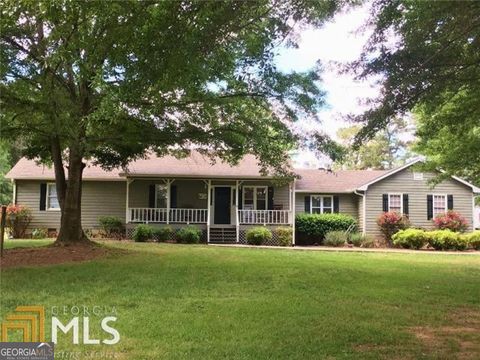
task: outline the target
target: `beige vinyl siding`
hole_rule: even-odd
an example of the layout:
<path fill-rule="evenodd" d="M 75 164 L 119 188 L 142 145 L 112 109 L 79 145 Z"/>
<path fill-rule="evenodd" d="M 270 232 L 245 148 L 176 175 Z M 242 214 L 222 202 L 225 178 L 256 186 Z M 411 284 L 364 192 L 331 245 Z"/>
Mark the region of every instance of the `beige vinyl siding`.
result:
<path fill-rule="evenodd" d="M 175 180 L 172 184 L 172 186 L 176 186 L 177 198 L 177 208 L 190 208 L 203 209 L 207 208 L 207 199 L 200 199 L 200 193 L 207 194 L 207 186 L 203 180 L 198 180 Z M 130 184 L 129 191 L 129 207 L 133 207 L 144 208 L 149 207 L 149 186 L 153 184 L 164 184 L 163 180 L 135 180 Z"/>
<path fill-rule="evenodd" d="M 82 204 L 82 224 L 84 228 L 94 228 L 99 226 L 98 222 L 98 218 L 102 216 L 114 216 L 119 218 L 125 223 L 126 205 L 126 182 L 107 182 L 87 181 L 83 183 Z"/>
<path fill-rule="evenodd" d="M 363 205 L 364 199 L 362 196 L 358 196 L 357 194 L 358 202 L 357 201 L 358 216 L 358 230 L 362 232 L 363 232 L 364 223 L 363 210 Z"/>
<path fill-rule="evenodd" d="M 17 190 L 17 204 L 28 207 L 32 213 L 32 220 L 29 227 L 32 228 L 58 228 L 60 224 L 60 211 L 53 210 L 41 211 L 39 210 L 40 202 L 40 181 L 36 181 L 16 180 Z"/>
<path fill-rule="evenodd" d="M 358 219 L 358 196 L 354 194 L 331 194 L 309 193 L 296 193 L 295 198 L 295 210 L 297 214 L 305 212 L 305 196 L 317 195 L 334 196 L 339 196 L 339 213 L 346 214 Z"/>
<path fill-rule="evenodd" d="M 82 224 L 84 228 L 93 228 L 98 227 L 98 218 L 101 216 L 116 216 L 125 221 L 125 182 L 109 182 L 85 181 L 83 185 L 82 196 Z M 58 229 L 60 224 L 60 211 L 56 210 L 52 210 L 40 211 L 40 184 L 44 181 L 17 180 L 17 204 L 24 205 L 30 208 L 32 212 L 32 221 L 29 228 L 54 228 Z"/>
<path fill-rule="evenodd" d="M 376 183 L 370 186 L 367 191 L 366 230 L 368 234 L 379 238 L 381 234 L 376 223 L 376 219 L 383 212 L 382 203 L 382 194 L 394 193 L 409 194 L 409 217 L 413 226 L 427 229 L 432 227 L 432 221 L 427 219 L 427 194 L 438 194 L 453 195 L 454 210 L 458 212 L 468 220 L 470 230 L 472 227 L 472 192 L 471 188 L 453 179 L 448 179 L 443 181 L 432 189 L 427 182 L 436 176 L 434 173 L 424 173 L 424 180 L 413 180 L 413 169 L 407 168 Z"/>
<path fill-rule="evenodd" d="M 202 209 L 207 208 L 207 200 L 198 198 L 200 193 L 207 193 L 208 188 L 204 181 L 199 179 L 191 180 L 176 180 L 171 184 L 177 186 L 177 208 L 193 208 Z M 149 207 L 149 186 L 152 184 L 162 184 L 163 180 L 135 180 L 130 184 L 129 193 L 129 207 Z M 289 210 L 289 189 L 287 184 L 286 186 L 274 187 L 274 204 L 282 206 L 284 210 Z M 272 186 L 271 182 L 265 181 L 244 181 L 240 186 Z M 226 181 L 217 180 L 212 182 L 212 186 L 235 186 L 235 181 Z"/>

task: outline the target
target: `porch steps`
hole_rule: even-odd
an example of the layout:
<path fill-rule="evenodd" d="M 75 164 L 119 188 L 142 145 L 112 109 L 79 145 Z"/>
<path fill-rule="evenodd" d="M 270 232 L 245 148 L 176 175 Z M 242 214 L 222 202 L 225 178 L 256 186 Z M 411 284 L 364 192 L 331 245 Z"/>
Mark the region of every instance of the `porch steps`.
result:
<path fill-rule="evenodd" d="M 211 227 L 210 230 L 210 242 L 213 243 L 236 243 L 236 229 L 237 228 L 229 226 L 231 227 Z"/>

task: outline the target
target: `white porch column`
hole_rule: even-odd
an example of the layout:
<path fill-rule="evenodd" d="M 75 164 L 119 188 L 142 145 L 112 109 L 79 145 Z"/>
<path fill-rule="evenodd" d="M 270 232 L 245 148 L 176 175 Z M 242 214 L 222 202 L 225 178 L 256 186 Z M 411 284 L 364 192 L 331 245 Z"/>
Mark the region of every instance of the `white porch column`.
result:
<path fill-rule="evenodd" d="M 166 224 L 169 224 L 170 222 L 170 206 L 171 188 L 171 183 L 175 180 L 168 179 L 163 181 L 165 182 L 167 189 L 167 195 L 166 204 L 167 208 L 166 219 Z"/>
<path fill-rule="evenodd" d="M 239 185 L 240 183 L 237 179 L 236 184 L 235 197 L 236 195 L 235 204 L 236 224 L 236 242 L 239 243 L 239 233 L 240 229 L 239 218 Z"/>
<path fill-rule="evenodd" d="M 291 194 L 290 199 L 290 211 L 292 231 L 292 245 L 295 246 L 295 206 L 296 196 L 295 192 L 296 188 L 296 180 L 294 179 L 292 184 L 289 185 Z"/>
<path fill-rule="evenodd" d="M 210 241 L 210 227 L 211 207 L 211 180 L 208 180 L 207 185 L 207 243 L 211 242 Z"/>
<path fill-rule="evenodd" d="M 130 222 L 131 218 L 130 220 L 129 202 L 129 188 L 130 184 L 135 180 L 131 179 L 128 179 L 127 177 L 126 184 L 126 213 L 125 222 L 126 224 Z"/>
<path fill-rule="evenodd" d="M 16 197 L 17 189 L 16 180 L 12 179 L 13 187 L 13 193 L 12 197 L 13 195 L 12 201 L 13 205 L 16 205 L 17 201 Z"/>

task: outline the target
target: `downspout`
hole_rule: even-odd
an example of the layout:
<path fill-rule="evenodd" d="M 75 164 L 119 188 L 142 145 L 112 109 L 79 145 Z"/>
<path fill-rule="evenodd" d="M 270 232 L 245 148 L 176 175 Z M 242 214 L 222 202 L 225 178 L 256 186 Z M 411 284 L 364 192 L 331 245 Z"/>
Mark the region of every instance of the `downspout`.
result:
<path fill-rule="evenodd" d="M 366 189 L 365 192 L 363 194 L 358 192 L 356 191 L 358 190 L 354 190 L 354 194 L 355 194 L 362 197 L 363 198 L 362 205 L 363 209 L 362 210 L 362 235 L 366 236 Z"/>

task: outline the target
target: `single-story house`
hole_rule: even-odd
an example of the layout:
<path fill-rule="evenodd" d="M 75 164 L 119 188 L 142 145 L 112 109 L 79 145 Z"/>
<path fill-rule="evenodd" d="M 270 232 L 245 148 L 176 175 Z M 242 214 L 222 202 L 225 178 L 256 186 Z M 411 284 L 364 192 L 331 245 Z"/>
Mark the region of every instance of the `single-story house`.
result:
<path fill-rule="evenodd" d="M 172 156 L 158 157 L 154 155 L 131 163 L 126 170 L 119 169 L 106 171 L 89 163 L 84 171 L 82 197 L 82 221 L 85 229 L 99 228 L 98 219 L 102 216 L 116 216 L 125 223 L 127 235 L 131 234 L 137 224 L 146 223 L 156 226 L 168 225 L 176 229 L 188 225 L 199 226 L 203 231 L 204 239 L 209 242 L 245 242 L 245 233 L 248 228 L 260 225 L 275 229 L 281 226 L 294 226 L 295 215 L 301 213 L 342 213 L 350 215 L 357 219 L 360 231 L 373 236 L 381 235 L 375 220 L 383 211 L 397 211 L 407 215 L 414 226 L 431 228 L 433 217 L 452 208 L 465 216 L 472 230 L 474 214 L 474 194 L 480 194 L 480 189 L 456 176 L 443 181 L 432 188 L 429 182 L 436 174 L 417 172 L 413 166 L 418 160 L 389 171 L 363 170 L 329 171 L 318 169 L 294 169 L 299 178 L 280 185 L 273 177 L 262 175 L 255 156 L 245 156 L 236 167 L 219 160 L 213 162 L 194 150 L 187 158 L 178 159 Z M 11 170 L 6 176 L 14 182 L 14 203 L 30 207 L 33 217 L 30 228 L 58 229 L 60 221 L 60 215 L 52 169 L 23 158 Z M 273 243 L 277 242 L 274 234 Z"/>

